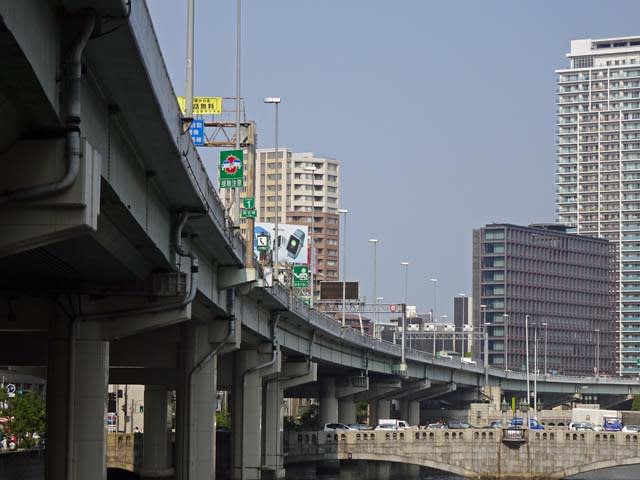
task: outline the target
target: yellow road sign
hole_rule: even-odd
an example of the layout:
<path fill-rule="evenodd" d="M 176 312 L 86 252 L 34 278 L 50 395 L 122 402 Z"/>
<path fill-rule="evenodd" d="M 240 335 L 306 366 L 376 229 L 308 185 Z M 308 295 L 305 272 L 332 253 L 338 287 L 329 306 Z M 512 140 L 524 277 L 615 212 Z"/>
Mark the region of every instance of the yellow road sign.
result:
<path fill-rule="evenodd" d="M 222 113 L 222 97 L 193 97 L 193 115 L 217 115 Z M 178 101 L 181 110 L 183 114 L 185 113 L 186 103 L 185 97 L 179 96 Z"/>

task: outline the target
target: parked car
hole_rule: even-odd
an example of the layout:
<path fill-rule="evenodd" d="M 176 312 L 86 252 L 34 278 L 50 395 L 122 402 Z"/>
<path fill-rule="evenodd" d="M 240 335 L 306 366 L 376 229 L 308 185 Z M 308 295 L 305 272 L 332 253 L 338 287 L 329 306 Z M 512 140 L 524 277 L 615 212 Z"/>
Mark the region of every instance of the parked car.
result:
<path fill-rule="evenodd" d="M 375 428 L 375 430 L 401 430 L 410 428 L 409 424 L 405 420 L 387 419 L 380 419 L 378 424 Z"/>
<path fill-rule="evenodd" d="M 623 432 L 632 432 L 636 433 L 640 432 L 640 425 L 625 425 L 622 429 Z"/>
<path fill-rule="evenodd" d="M 446 429 L 447 427 L 445 424 L 441 423 L 430 423 L 432 424 L 428 424 L 426 428 L 429 429 Z"/>
<path fill-rule="evenodd" d="M 370 428 L 368 425 L 360 423 L 353 423 L 348 425 L 349 428 L 355 430 L 361 430 L 359 431 L 366 430 L 371 430 L 371 426 Z"/>
<path fill-rule="evenodd" d="M 326 432 L 334 432 L 340 430 L 353 430 L 349 426 L 341 423 L 327 423 L 326 425 L 325 423 L 323 430 Z"/>
<path fill-rule="evenodd" d="M 501 429 L 503 425 L 501 420 L 495 420 L 497 421 L 493 421 L 488 425 L 482 428 L 493 429 Z"/>
<path fill-rule="evenodd" d="M 532 430 L 544 430 L 544 426 L 538 422 L 536 418 L 530 418 L 529 421 L 529 428 Z M 510 425 L 516 427 L 522 427 L 523 423 L 523 421 L 522 417 L 515 417 L 511 420 Z"/>
<path fill-rule="evenodd" d="M 594 427 L 592 423 L 588 422 L 577 422 L 575 423 L 570 423 L 569 426 L 569 430 L 576 431 L 593 431 Z"/>
<path fill-rule="evenodd" d="M 623 427 L 622 421 L 618 418 L 614 417 L 604 417 L 603 422 L 603 427 L 604 431 L 621 431 Z"/>

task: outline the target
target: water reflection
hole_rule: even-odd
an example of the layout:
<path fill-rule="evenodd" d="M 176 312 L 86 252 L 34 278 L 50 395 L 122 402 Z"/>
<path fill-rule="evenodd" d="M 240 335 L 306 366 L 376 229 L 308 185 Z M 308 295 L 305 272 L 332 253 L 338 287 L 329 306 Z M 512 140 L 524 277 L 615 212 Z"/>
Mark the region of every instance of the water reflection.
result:
<path fill-rule="evenodd" d="M 466 478 L 423 467 L 385 462 L 349 461 L 340 463 L 338 472 L 338 464 L 332 465 L 324 463 L 317 466 L 312 464 L 296 465 L 287 467 L 287 479 L 292 480 L 466 480 Z"/>

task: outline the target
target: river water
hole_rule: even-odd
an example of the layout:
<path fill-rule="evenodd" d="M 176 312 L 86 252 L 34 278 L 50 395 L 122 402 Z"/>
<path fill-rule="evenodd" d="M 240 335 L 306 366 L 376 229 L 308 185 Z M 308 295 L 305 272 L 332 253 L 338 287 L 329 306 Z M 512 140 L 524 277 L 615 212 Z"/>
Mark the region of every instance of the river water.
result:
<path fill-rule="evenodd" d="M 293 465 L 287 467 L 287 480 L 294 480 L 468 480 L 463 477 L 435 470 L 422 467 L 385 462 L 350 461 L 341 463 L 339 470 L 332 473 L 320 473 L 313 464 Z M 583 474 L 578 477 L 571 477 L 571 480 L 640 480 L 640 466 L 632 465 Z"/>

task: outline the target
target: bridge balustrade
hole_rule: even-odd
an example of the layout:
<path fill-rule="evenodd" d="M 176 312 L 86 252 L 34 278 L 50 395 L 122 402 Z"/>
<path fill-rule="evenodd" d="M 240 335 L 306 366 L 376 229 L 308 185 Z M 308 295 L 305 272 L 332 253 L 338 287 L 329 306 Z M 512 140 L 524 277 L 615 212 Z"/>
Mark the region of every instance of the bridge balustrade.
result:
<path fill-rule="evenodd" d="M 447 471 L 464 476 L 486 476 L 494 478 L 518 478 L 533 474 L 547 478 L 561 478 L 583 472 L 616 465 L 640 463 L 640 434 L 628 432 L 578 432 L 554 429 L 550 430 L 511 429 L 497 430 L 484 429 L 438 430 L 410 429 L 397 431 L 372 430 L 368 431 L 316 432 L 293 432 L 287 436 L 286 463 L 329 460 L 357 460 L 386 461 L 415 464 Z M 508 442 L 509 438 L 518 442 Z"/>

